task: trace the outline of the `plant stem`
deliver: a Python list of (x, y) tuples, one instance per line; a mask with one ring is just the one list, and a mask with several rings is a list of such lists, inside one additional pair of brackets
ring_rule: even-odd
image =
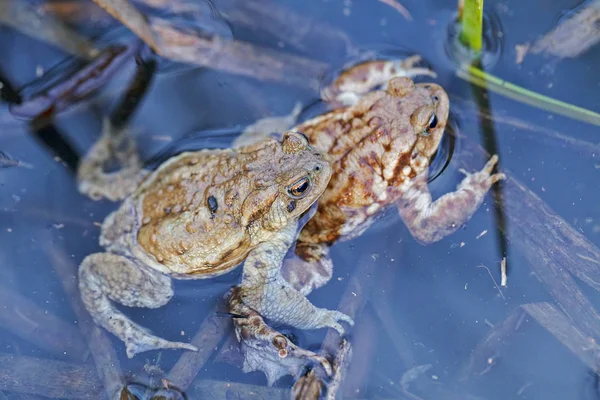
[(483, 0), (461, 0), (459, 3), (459, 9), (458, 13), (461, 26), (460, 40), (462, 44), (469, 48), (473, 52), (477, 54), (481, 52), (482, 46), (482, 34), (483, 12)]

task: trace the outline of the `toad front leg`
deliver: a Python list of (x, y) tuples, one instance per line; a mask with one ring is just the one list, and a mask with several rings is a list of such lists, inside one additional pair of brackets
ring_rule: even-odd
[(348, 316), (338, 311), (325, 309), (316, 307), (284, 279), (281, 273), (281, 266), (285, 255), (296, 237), (296, 224), (290, 224), (275, 240), (263, 243), (250, 253), (245, 262), (242, 280), (240, 287), (239, 296), (244, 303), (265, 317), (279, 323), (287, 324), (300, 329), (314, 329), (328, 327), (336, 329), (340, 334), (344, 334), (344, 328), (337, 321), (344, 321), (353, 326), (353, 320)]
[(171, 278), (137, 264), (128, 258), (110, 253), (97, 253), (88, 256), (84, 259), (79, 269), (79, 287), (84, 305), (93, 318), (95, 322), (115, 335), (125, 342), (127, 355), (130, 359), (137, 353), (153, 349), (168, 348), (179, 348), (197, 351), (197, 348), (187, 343), (171, 342), (150, 334), (143, 328), (132, 321), (113, 306), (111, 300), (130, 307), (158, 308), (166, 304), (173, 295), (171, 283)]
[(484, 197), (493, 184), (506, 178), (503, 173), (492, 174), (492, 170), (499, 160), (495, 154), (487, 163), (482, 170), (472, 174), (461, 170), (466, 176), (458, 186), (456, 192), (448, 193), (433, 202), (427, 186), (427, 175), (426, 171), (415, 178), (404, 192), (397, 204), (400, 216), (414, 238), (424, 244), (435, 242), (454, 232), (467, 222), (482, 203)]

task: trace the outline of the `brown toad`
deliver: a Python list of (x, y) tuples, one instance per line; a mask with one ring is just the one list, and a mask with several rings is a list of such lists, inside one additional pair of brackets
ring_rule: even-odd
[[(371, 61), (359, 64), (345, 71), (321, 93), (324, 100), (334, 105), (334, 110), (294, 126), (292, 130), (304, 133), (312, 145), (330, 156), (333, 173), (327, 189), (319, 199), (316, 214), (301, 230), (296, 246), (297, 258), (286, 260), (282, 272), (288, 282), (305, 296), (331, 279), (333, 265), (329, 255), (329, 246), (338, 240), (347, 240), (363, 233), (387, 205), (396, 205), (401, 218), (415, 238), (422, 243), (435, 242), (455, 231), (468, 220), (481, 204), (492, 184), (504, 178), (504, 174), (490, 174), (498, 159), (494, 155), (481, 171), (466, 176), (455, 191), (432, 201), (427, 185), (429, 161), (437, 152), (446, 126), (449, 110), (448, 96), (440, 86), (431, 83), (415, 84), (409, 77), (417, 75), (435, 75), (432, 71), (415, 67), (421, 58), (417, 56), (397, 61)], [(332, 367), (321, 356), (297, 347), (278, 332), (265, 326), (261, 317), (246, 310), (235, 291), (230, 300), (230, 311), (249, 317), (235, 319), (236, 333), (241, 340), (245, 371), (262, 370), (271, 383), (288, 372), (298, 377), (308, 363), (321, 364), (329, 375)], [(265, 118), (246, 128), (234, 145), (241, 145), (289, 128), (294, 124), (300, 110), (297, 106), (289, 116)], [(371, 91), (381, 85), (383, 90)]]
[[(84, 304), (96, 322), (125, 342), (128, 358), (139, 352), (161, 348), (180, 348), (196, 350), (193, 345), (168, 341), (150, 334), (114, 307), (112, 301), (128, 306), (156, 308), (166, 304), (173, 295), (171, 277), (179, 279), (205, 279), (227, 273), (245, 260), (240, 292), (243, 303), (268, 318), (303, 329), (332, 327), (343, 333), (339, 320), (352, 324), (352, 320), (340, 312), (317, 308), (285, 282), (279, 271), (283, 258), (296, 237), (299, 216), (307, 210), (324, 190), (330, 178), (331, 169), (326, 157), (312, 148), (303, 135), (293, 132), (285, 133), (280, 141), (270, 138), (238, 149), (187, 151), (166, 161), (153, 171), (143, 171), (133, 144), (122, 132), (114, 133), (106, 123), (106, 129), (101, 139), (84, 159), (78, 173), (80, 191), (94, 198), (125, 199), (120, 207), (106, 218), (101, 228), (100, 243), (107, 252), (89, 255), (82, 261), (79, 271), (79, 286)], [(115, 155), (123, 168), (115, 173), (104, 173), (103, 167)]]
[[(447, 122), (449, 110), (449, 99), (442, 87), (432, 83), (414, 84), (410, 76), (433, 72), (413, 66), (420, 58), (414, 57), (401, 61), (371, 61), (357, 65), (345, 71), (329, 86), (322, 91), (322, 99), (340, 107), (295, 126), (291, 130), (304, 133), (312, 146), (330, 155), (333, 173), (327, 189), (319, 199), (316, 214), (301, 231), (296, 246), (297, 259), (286, 263), (283, 270), (284, 276), (292, 285), (305, 294), (326, 283), (332, 275), (332, 264), (329, 254), (329, 246), (338, 240), (348, 240), (363, 233), (387, 205), (396, 205), (400, 216), (415, 239), (424, 244), (437, 241), (450, 234), (466, 223), (481, 204), (492, 184), (504, 178), (504, 174), (490, 174), (499, 159), (494, 155), (480, 172), (467, 174), (456, 190), (433, 201), (427, 187), (429, 162), (438, 150)], [(287, 129), (297, 115), (297, 108), (289, 117), (264, 119), (246, 128), (237, 143), (248, 143), (269, 133)], [(384, 85), (384, 90), (371, 91), (374, 87)]]

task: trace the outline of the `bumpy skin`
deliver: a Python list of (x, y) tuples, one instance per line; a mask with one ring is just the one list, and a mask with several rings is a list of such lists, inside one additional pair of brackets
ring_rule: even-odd
[[(322, 98), (337, 108), (332, 111), (294, 126), (292, 130), (304, 133), (313, 146), (329, 154), (332, 161), (333, 178), (319, 200), (316, 214), (301, 230), (296, 246), (297, 259), (285, 260), (283, 275), (289, 284), (305, 295), (324, 284), (331, 278), (333, 265), (329, 255), (329, 246), (338, 240), (347, 240), (363, 233), (387, 205), (394, 205), (413, 236), (422, 243), (434, 242), (453, 232), (466, 222), (481, 204), (492, 184), (504, 178), (504, 174), (491, 174), (498, 159), (495, 154), (481, 171), (467, 175), (455, 191), (432, 201), (427, 185), (430, 158), (437, 152), (448, 118), (449, 102), (446, 92), (436, 84), (414, 84), (410, 77), (418, 75), (436, 76), (433, 72), (418, 67), (419, 57), (412, 57), (405, 60), (365, 62), (342, 72), (336, 80), (322, 91)], [(271, 381), (286, 374), (298, 375), (299, 366), (315, 363), (324, 365), (318, 355), (287, 351), (293, 345), (278, 332), (266, 327), (262, 321), (250, 318), (236, 318), (235, 324), (246, 360), (246, 370), (262, 370)], [(265, 118), (246, 128), (234, 145), (242, 145), (289, 128), (300, 112), (297, 105), (289, 116)], [(231, 311), (245, 316), (235, 292), (230, 301)], [(270, 362), (253, 364), (247, 360), (272, 359), (277, 356), (290, 358), (277, 365)], [(324, 372), (331, 373), (331, 365)], [(383, 90), (372, 91), (377, 86)]]
[[(424, 73), (413, 65), (419, 60), (415, 57), (402, 61), (372, 61), (358, 65), (342, 73), (338, 79), (322, 91), (322, 97), (336, 105), (349, 104), (290, 128), (305, 134), (313, 146), (329, 154), (332, 161), (332, 178), (324, 194), (319, 198), (317, 213), (301, 231), (296, 246), (297, 259), (285, 263), (283, 271), (285, 278), (305, 295), (326, 283), (331, 278), (332, 264), (329, 254), (329, 246), (337, 240), (348, 240), (363, 233), (387, 205), (396, 205), (401, 218), (415, 239), (424, 244), (437, 241), (450, 234), (467, 222), (480, 205), (492, 184), (504, 178), (504, 174), (491, 174), (498, 157), (493, 157), (481, 171), (467, 176), (455, 191), (433, 201), (427, 187), (429, 161), (437, 151), (448, 119), (449, 101), (446, 93), (440, 86), (431, 83), (416, 84), (408, 77)], [(286, 130), (289, 117), (271, 118), (260, 121), (247, 128), (237, 143), (247, 143), (275, 130), (279, 121), (279, 131)], [(377, 86), (383, 86), (385, 90), (370, 91)]]
[[(79, 284), (84, 304), (97, 323), (113, 333), (126, 343), (128, 356), (151, 349), (166, 348), (196, 349), (187, 343), (170, 342), (150, 334), (115, 308), (112, 301), (129, 306), (155, 308), (164, 305), (172, 296), (171, 277), (182, 279), (205, 279), (226, 273), (246, 259), (240, 291), (240, 300), (257, 312), (279, 322), (307, 329), (329, 327), (343, 331), (337, 320), (353, 321), (339, 312), (316, 308), (302, 295), (285, 283), (280, 275), (281, 261), (295, 238), (298, 219), (316, 200), (326, 187), (331, 175), (331, 168), (325, 157), (310, 146), (303, 135), (292, 132), (284, 134), (282, 140), (268, 139), (234, 150), (208, 150), (183, 153), (166, 161), (153, 172), (135, 171), (128, 157), (118, 151), (132, 155), (134, 148), (131, 144), (123, 145), (124, 136), (107, 128), (98, 144), (84, 160), (79, 170), (80, 190), (96, 198), (125, 199), (119, 209), (107, 217), (102, 226), (100, 242), (107, 253), (92, 254), (84, 259), (79, 269)], [(113, 174), (103, 173), (102, 168), (110, 157), (115, 157), (126, 167)]]

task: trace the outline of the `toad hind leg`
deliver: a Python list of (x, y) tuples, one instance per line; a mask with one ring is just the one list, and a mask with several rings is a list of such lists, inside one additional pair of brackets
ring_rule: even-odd
[(298, 241), (296, 245), (295, 256), (290, 259), (286, 259), (282, 268), (282, 274), (285, 280), (294, 288), (299, 291), (302, 295), (306, 296), (314, 290), (323, 286), (331, 279), (333, 272), (333, 263), (329, 254), (329, 245), (325, 243), (308, 243)]
[[(126, 131), (114, 129), (106, 118), (103, 122), (103, 130), (100, 138), (82, 160), (77, 172), (77, 178), (80, 192), (95, 200), (106, 198), (113, 201), (121, 200), (131, 194), (143, 177), (144, 173), (137, 149), (133, 140), (126, 135)], [(113, 172), (105, 172), (106, 165), (113, 160), (118, 163), (119, 169)]]
[(355, 104), (367, 93), (378, 87), (386, 91), (387, 84), (392, 78), (399, 77), (407, 77), (412, 78), (418, 76), (429, 76), (435, 78), (437, 74), (430, 69), (419, 65), (423, 59), (419, 56), (415, 55), (404, 59), (386, 60), (375, 60), (363, 62), (353, 66), (345, 70), (330, 84), (321, 90), (321, 98), (335, 107), (343, 106), (350, 106)]
[(100, 325), (124, 341), (126, 345), (127, 356), (131, 358), (137, 353), (153, 349), (168, 348), (179, 348), (197, 351), (197, 348), (187, 343), (171, 342), (150, 334), (143, 328), (133, 322), (113, 306), (111, 300), (130, 307), (138, 307), (157, 308), (167, 303), (171, 298), (173, 294), (170, 278), (157, 272), (146, 270), (125, 257), (110, 253), (97, 253), (88, 256), (84, 259), (79, 269), (79, 286), (83, 302), (96, 323)]
[(507, 177), (502, 173), (491, 174), (499, 159), (495, 154), (487, 163), (482, 170), (471, 174), (461, 170), (466, 176), (454, 192), (445, 194), (433, 203), (427, 185), (427, 174), (423, 173), (415, 178), (411, 185), (405, 192), (397, 203), (399, 214), (415, 239), (425, 244), (435, 242), (454, 232), (467, 222), (481, 204), (485, 195), (493, 184)]
[(336, 329), (340, 334), (344, 334), (344, 329), (338, 321), (344, 321), (353, 326), (354, 322), (350, 317), (338, 311), (325, 309), (316, 307), (305, 297), (288, 283), (281, 274), (281, 266), (285, 255), (296, 236), (296, 224), (291, 224), (273, 241), (262, 243), (249, 254), (244, 264), (242, 282), (240, 288), (240, 297), (243, 302), (266, 318), (301, 329), (314, 329), (328, 327)]

